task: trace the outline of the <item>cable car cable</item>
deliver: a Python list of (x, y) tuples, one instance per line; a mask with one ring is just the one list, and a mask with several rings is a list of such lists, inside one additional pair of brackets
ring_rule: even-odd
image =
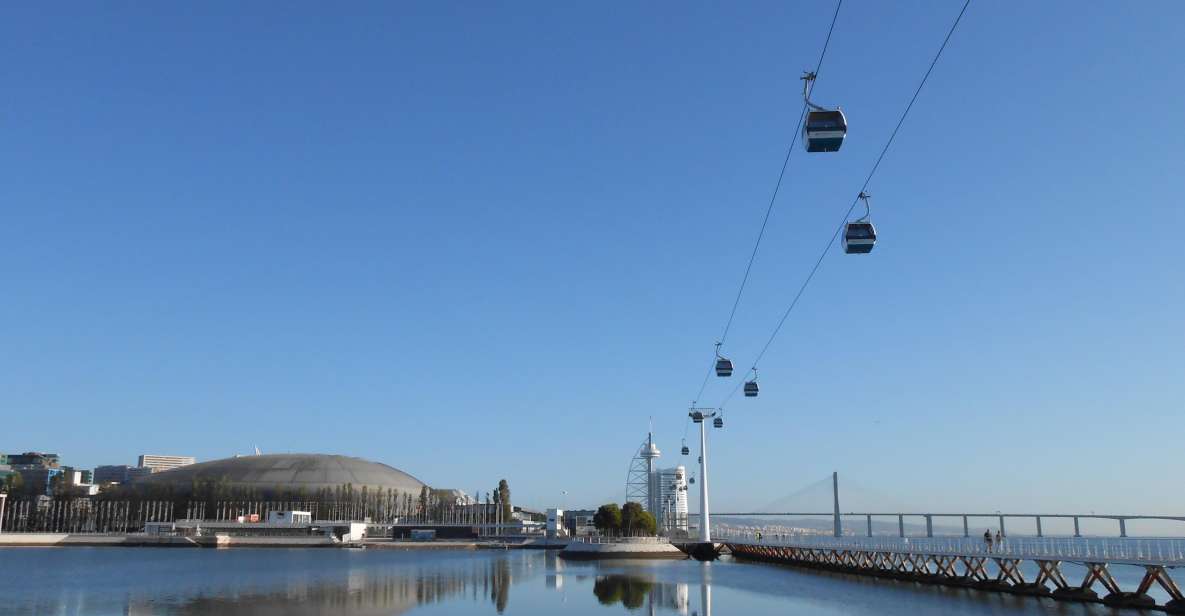
[[(795, 127), (795, 131), (787, 150), (780, 172), (763, 218), (757, 238), (749, 259), (723, 332), (717, 344), (717, 355), (720, 347), (727, 339), (746, 286), (769, 220), (800, 134), (799, 130), (806, 116), (808, 105), (805, 99)], [(843, 1), (838, 0), (827, 34), (813, 73), (817, 76), (825, 59)], [(717, 357), (709, 365), (695, 398), (696, 402), (701, 398), (715, 368)], [(812, 92), (815, 83), (812, 79), (809, 85)]]
[[(754, 246), (749, 259), (728, 319), (719, 342), (723, 344), (726, 340), (748, 280), (750, 276), (751, 270), (761, 243), (787, 169), (798, 140), (799, 132), (797, 127), (801, 127), (810, 101), (804, 100), (800, 116), (796, 124), (795, 135), (788, 148), (773, 192), (770, 199)], [(811, 74), (816, 78), (825, 58), (843, 0), (838, 0), (830, 26), (815, 69)], [(812, 92), (815, 82), (812, 78), (809, 87)]]
[[(886, 143), (861, 187), (860, 194), (865, 194), (868, 186), (900, 130), (903, 124), (966, 11), (971, 0), (965, 0), (963, 7), (950, 28), (942, 44), (938, 50)], [(857, 204), (862, 200), (858, 194), (845, 213), (842, 221), (831, 237), (787, 309), (753, 362), (751, 370), (755, 371), (757, 366), (770, 347), (816, 273), (837, 238), (844, 228)], [(741, 387), (743, 383), (738, 383), (719, 406), (724, 406)]]

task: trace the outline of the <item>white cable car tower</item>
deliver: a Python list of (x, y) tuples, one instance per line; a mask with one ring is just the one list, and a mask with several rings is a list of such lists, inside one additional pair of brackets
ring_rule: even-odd
[(718, 413), (716, 409), (692, 407), (688, 413), (693, 422), (699, 424), (701, 434), (700, 435), (701, 452), (699, 457), (700, 471), (699, 481), (700, 485), (700, 507), (699, 542), (711, 545), (709, 491), (708, 486), (708, 462), (707, 429), (706, 420), (717, 417)]

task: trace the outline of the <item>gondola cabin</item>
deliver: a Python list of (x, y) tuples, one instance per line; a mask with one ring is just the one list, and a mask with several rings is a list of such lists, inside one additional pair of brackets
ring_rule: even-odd
[(717, 428), (722, 428), (724, 424), (723, 423), (723, 419), (720, 417), (716, 417), (713, 422), (714, 427)]
[(835, 152), (839, 150), (844, 140), (847, 130), (846, 118), (841, 110), (813, 110), (808, 113), (803, 129), (803, 142), (808, 152)]
[(732, 361), (724, 358), (718, 358), (716, 362), (715, 369), (718, 377), (731, 377), (733, 370)]
[(759, 387), (756, 380), (745, 382), (744, 389), (744, 397), (757, 397), (759, 392)]
[(681, 448), (681, 454), (685, 456), (689, 455), (689, 449), (686, 445)]
[(867, 254), (873, 249), (876, 239), (876, 231), (874, 225), (868, 221), (855, 221), (846, 224), (843, 239), (843, 247), (846, 254)]

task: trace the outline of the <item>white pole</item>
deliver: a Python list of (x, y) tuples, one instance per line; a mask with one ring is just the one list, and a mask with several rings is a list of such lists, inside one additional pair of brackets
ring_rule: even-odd
[(701, 430), (700, 483), (700, 542), (711, 543), (708, 485), (708, 454), (706, 432), (706, 427), (709, 416), (705, 415), (703, 421), (700, 422)]
[(0, 534), (3, 530), (3, 525), (5, 505), (7, 493), (0, 493)]

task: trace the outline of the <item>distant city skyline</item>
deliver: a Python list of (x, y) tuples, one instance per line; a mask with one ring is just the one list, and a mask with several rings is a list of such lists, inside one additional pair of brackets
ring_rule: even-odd
[[(368, 4), (343, 11), (319, 5), (78, 5), (65, 12), (14, 4), (5, 13), (5, 148), (1, 148), (0, 303), (0, 452), (53, 451), (74, 468), (132, 464), (152, 451), (205, 461), (260, 451), (354, 455), (409, 472), (430, 485), (489, 491), (506, 477), (516, 504), (537, 508), (622, 502), (628, 461), (652, 420), (662, 469), (696, 460), (686, 416), (727, 317), (801, 109), (801, 73), (817, 60), (834, 4), (759, 2), (726, 5)], [(869, 188), (879, 238), (872, 254), (847, 256), (834, 245), (761, 365), (759, 398), (734, 397), (724, 408), (725, 428), (710, 431), (712, 502), (718, 510), (752, 508), (793, 495), (834, 471), (880, 506), (942, 511), (1046, 510), (1181, 513), (1185, 498), (1173, 483), (1185, 470), (1174, 441), (1185, 415), (1185, 258), (1166, 235), (1185, 226), (1178, 186), (1185, 148), (1183, 4), (1169, 1), (1091, 6), (1057, 0), (1023, 7), (973, 2)], [(808, 155), (797, 147), (724, 349), (737, 367), (732, 379), (711, 378), (698, 404), (716, 407), (742, 379), (846, 211), (962, 2), (896, 3), (846, 0), (813, 96), (844, 109), (850, 127), (841, 152)]]

